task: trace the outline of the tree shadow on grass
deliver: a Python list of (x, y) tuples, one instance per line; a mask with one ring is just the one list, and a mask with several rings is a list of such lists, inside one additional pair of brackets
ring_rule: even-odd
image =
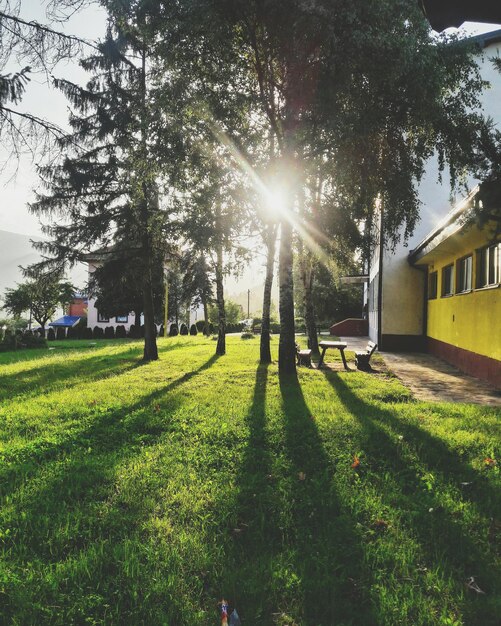
[[(495, 566), (496, 556), (487, 542), (474, 536), (465, 526), (457, 509), (452, 510), (441, 494), (444, 489), (452, 488), (458, 499), (475, 503), (479, 514), (485, 518), (501, 515), (500, 494), (482, 479), (476, 482), (478, 474), (468, 465), (443, 441), (418, 426), (398, 417), (395, 411), (368, 403), (354, 393), (337, 374), (324, 372), (326, 378), (347, 410), (360, 424), (365, 435), (363, 443), (367, 464), (371, 471), (385, 476), (388, 489), (377, 491), (387, 505), (403, 513), (402, 520), (411, 534), (417, 538), (429, 568), (441, 572), (453, 582), (457, 603), (463, 604), (468, 615), (477, 614), (469, 623), (496, 624), (500, 603), (495, 600), (501, 589), (501, 577)], [(463, 599), (463, 582), (474, 573), (487, 595), (482, 598), (482, 617), (479, 618), (478, 598), (467, 596)], [(471, 482), (475, 485), (472, 489), (464, 488), (459, 496), (461, 482)], [(431, 483), (425, 478), (430, 475)]]
[[(219, 357), (214, 355), (195, 370), (186, 373), (162, 387), (142, 397), (136, 402), (108, 412), (96, 418), (91, 416), (84, 421), (81, 428), (66, 433), (55, 442), (43, 440), (34, 445), (29, 440), (24, 448), (15, 449), (15, 457), (10, 458), (7, 451), (4, 455), (4, 463), (0, 471), (0, 497), (4, 497), (12, 492), (21, 484), (43, 468), (46, 462), (56, 462), (62, 456), (71, 455), (80, 448), (95, 449), (96, 442), (101, 442), (102, 447), (120, 445), (135, 431), (140, 432), (145, 436), (149, 435), (154, 436), (163, 432), (166, 426), (151, 411), (148, 420), (132, 418), (136, 412), (147, 407), (212, 366)], [(121, 423), (127, 416), (127, 428), (121, 427)], [(140, 367), (143, 363), (137, 362), (131, 367)], [(111, 438), (109, 430), (113, 429), (115, 439)]]
[(252, 404), (245, 420), (249, 432), (237, 480), (238, 495), (233, 525), (228, 531), (231, 535), (231, 550), (224, 567), (227, 574), (223, 574), (222, 586), (231, 602), (246, 619), (247, 623), (267, 623), (265, 617), (271, 615), (274, 608), (271, 589), (273, 560), (280, 541), (280, 537), (274, 512), (276, 508), (276, 496), (273, 484), (271, 455), (266, 430), (266, 395), (269, 372), (268, 365), (259, 365), (256, 372)]
[[(151, 582), (144, 580), (144, 567), (133, 560), (139, 558), (141, 522), (153, 512), (150, 508), (149, 481), (157, 480), (151, 465), (155, 457), (149, 453), (164, 435), (185, 436), (181, 425), (170, 418), (182, 401), (181, 386), (212, 366), (218, 357), (214, 355), (194, 371), (188, 372), (166, 385), (142, 397), (136, 402), (97, 417), (83, 430), (31, 460), (33, 470), (30, 474), (22, 473), (23, 487), (9, 498), (9, 505), (1, 514), (0, 520), (11, 529), (11, 534), (3, 544), (12, 571), (29, 569), (32, 574), (38, 572), (41, 581), (21, 587), (11, 582), (4, 590), (5, 610), (4, 617), (26, 624), (54, 623), (43, 604), (63, 604), (58, 610), (59, 623), (74, 623), (65, 611), (75, 611), (78, 604), (102, 598), (84, 611), (87, 618), (95, 617), (95, 623), (108, 623), (102, 613), (111, 610), (116, 614), (113, 623), (164, 623), (160, 618), (151, 617), (155, 612), (164, 610), (142, 597), (142, 588), (146, 594)], [(135, 467), (139, 463), (138, 478), (140, 497), (137, 502), (130, 494), (124, 496), (117, 490), (116, 467), (125, 463), (129, 469)], [(176, 600), (172, 599), (173, 607), (169, 615), (177, 614), (181, 623), (182, 607), (175, 608)], [(10, 467), (8, 479), (12, 485), (16, 483), (16, 467)], [(141, 471), (141, 463), (147, 463), (150, 468), (146, 474)], [(43, 592), (42, 604), (36, 595)], [(77, 578), (72, 577), (71, 571), (79, 572)], [(127, 572), (134, 565), (136, 574)], [(153, 503), (156, 490), (150, 495)]]
[(312, 626), (364, 624), (368, 625), (376, 623), (367, 591), (370, 587), (371, 574), (363, 565), (363, 555), (360, 536), (356, 533), (353, 519), (339, 498), (333, 483), (333, 476), (335, 469), (326, 454), (316, 425), (306, 404), (299, 382), (295, 376), (280, 376), (280, 389), (284, 411), (286, 446), (286, 453), (290, 461), (290, 473), (286, 498), (291, 504), (291, 528), (287, 529), (284, 549), (290, 551), (299, 580), (296, 596), (297, 607), (299, 623)]
[[(126, 344), (123, 350), (109, 354), (104, 353), (94, 346), (91, 350), (96, 353), (89, 356), (80, 348), (74, 348), (70, 350), (79, 350), (83, 353), (81, 359), (70, 359), (63, 361), (45, 362), (37, 364), (38, 359), (33, 359), (34, 366), (13, 373), (0, 375), (0, 403), (5, 400), (18, 399), (25, 397), (48, 392), (63, 385), (66, 388), (80, 384), (82, 380), (91, 381), (114, 376), (147, 364), (137, 358), (143, 354), (139, 349), (135, 350)], [(177, 349), (184, 346), (176, 344), (162, 348), (162, 353)], [(47, 357), (47, 352), (43, 351), (39, 358)]]

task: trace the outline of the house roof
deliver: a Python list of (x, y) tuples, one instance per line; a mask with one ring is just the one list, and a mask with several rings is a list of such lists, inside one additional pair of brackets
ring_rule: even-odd
[(77, 325), (81, 318), (80, 316), (73, 316), (65, 315), (54, 322), (50, 322), (48, 325), (52, 327), (73, 327)]
[(408, 258), (410, 263), (415, 264), (423, 257), (429, 253), (441, 243), (458, 232), (466, 226), (462, 219), (470, 206), (473, 198), (479, 191), (480, 188), (478, 184), (468, 195), (454, 207), (434, 229), (428, 233), (426, 237), (409, 253)]
[(501, 42), (501, 28), (496, 30), (485, 33), (468, 38), (469, 41), (476, 42), (482, 49), (493, 43)]
[(440, 32), (449, 27), (459, 27), (465, 22), (501, 23), (501, 10), (498, 2), (491, 0), (418, 0), (423, 12), (433, 29)]

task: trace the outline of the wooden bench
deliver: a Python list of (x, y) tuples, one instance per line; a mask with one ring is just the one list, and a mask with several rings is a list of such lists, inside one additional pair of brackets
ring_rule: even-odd
[(297, 363), (298, 366), (303, 365), (310, 367), (312, 366), (311, 359), (312, 349), (307, 349), (301, 350), (299, 344), (295, 343), (296, 347)]
[(371, 369), (370, 364), (370, 359), (372, 355), (377, 348), (377, 344), (371, 341), (369, 341), (364, 352), (355, 352), (355, 362), (358, 370), (367, 371)]
[(321, 356), (318, 365), (320, 369), (323, 363), (326, 350), (331, 349), (336, 349), (340, 351), (344, 367), (347, 371), (349, 369), (346, 360), (345, 356), (344, 351), (348, 344), (338, 341), (320, 341), (319, 346), (322, 350)]

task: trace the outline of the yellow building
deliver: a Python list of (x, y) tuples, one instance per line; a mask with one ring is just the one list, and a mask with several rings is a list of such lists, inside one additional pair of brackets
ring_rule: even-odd
[(465, 201), (451, 213), (413, 249), (409, 256), (409, 261), (413, 266), (426, 272), (426, 302), (424, 314), (424, 332), (428, 351), (453, 364), (469, 374), (482, 378), (501, 387), (501, 243), (495, 239), (495, 224), (489, 223), (480, 229), (477, 225), (464, 225), (464, 213), (469, 201)]

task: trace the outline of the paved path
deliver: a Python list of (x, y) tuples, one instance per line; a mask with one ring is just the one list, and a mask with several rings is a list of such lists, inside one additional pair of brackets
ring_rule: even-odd
[[(412, 392), (416, 399), (426, 401), (464, 403), (474, 403), (490, 406), (501, 407), (501, 390), (497, 390), (489, 384), (467, 375), (451, 365), (431, 355), (423, 353), (400, 353), (378, 352), (377, 354), (383, 357), (386, 365)], [(359, 350), (365, 348), (368, 337), (345, 337), (341, 339), (348, 344), (347, 350)]]

